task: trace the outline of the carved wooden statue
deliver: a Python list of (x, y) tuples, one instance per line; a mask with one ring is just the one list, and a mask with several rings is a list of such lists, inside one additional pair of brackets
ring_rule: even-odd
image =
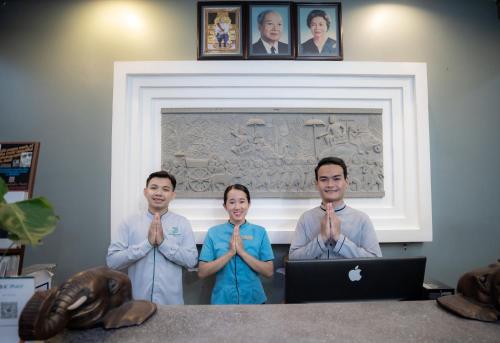
[(103, 267), (97, 267), (76, 274), (63, 283), (60, 287), (41, 292), (36, 292), (28, 302), (23, 310), (19, 322), (19, 337), (24, 340), (43, 340), (54, 336), (66, 328), (73, 329), (85, 329), (98, 326), (102, 326), (107, 329), (117, 328), (141, 324), (156, 312), (156, 305), (148, 301), (131, 301), (132, 290), (130, 280), (126, 274)]
[(485, 268), (481, 268), (465, 273), (459, 280), (457, 287), (457, 294), (441, 297), (437, 299), (438, 303), (445, 308), (457, 314), (467, 318), (492, 322), (497, 321), (500, 317), (500, 260)]

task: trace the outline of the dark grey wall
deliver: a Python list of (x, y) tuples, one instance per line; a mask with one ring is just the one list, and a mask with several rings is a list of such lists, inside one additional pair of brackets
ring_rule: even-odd
[[(112, 90), (113, 62), (129, 60), (196, 60), (195, 33), (196, 1), (19, 1), (0, 0), (0, 141), (38, 140), (42, 142), (35, 194), (46, 196), (53, 202), (61, 220), (55, 233), (47, 238), (43, 246), (28, 250), (26, 264), (57, 262), (59, 281), (86, 267), (104, 264), (106, 251), (109, 242)], [(494, 0), (460, 1), (452, 0), (430, 1), (381, 1), (352, 0), (343, 2), (344, 60), (349, 61), (390, 61), (427, 62), (428, 72), (434, 241), (430, 243), (385, 244), (382, 252), (387, 256), (424, 255), (428, 257), (428, 275), (453, 285), (464, 271), (487, 264), (500, 257), (500, 160), (497, 155), (500, 148), (500, 25)], [(113, 21), (111, 14), (120, 13), (123, 6), (132, 8), (145, 23), (141, 32), (133, 32)], [(204, 302), (208, 299), (209, 283), (199, 281), (191, 275), (186, 275), (187, 302)], [(278, 275), (265, 283), (273, 301), (280, 302), (281, 282)], [(277, 264), (288, 247), (276, 246)]]

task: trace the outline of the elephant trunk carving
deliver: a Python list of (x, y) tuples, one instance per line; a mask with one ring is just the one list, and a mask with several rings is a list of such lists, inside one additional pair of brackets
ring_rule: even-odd
[[(25, 340), (38, 340), (47, 339), (61, 332), (64, 328), (77, 329), (85, 329), (104, 324), (107, 329), (139, 324), (151, 316), (156, 310), (156, 306), (152, 303), (144, 301), (131, 301), (131, 284), (127, 275), (104, 267), (98, 267), (76, 274), (62, 284), (59, 288), (35, 293), (26, 306), (21, 315), (19, 325), (19, 336)], [(126, 317), (133, 314), (133, 321)]]
[[(55, 298), (56, 290), (54, 289), (49, 291), (37, 292), (34, 294), (23, 310), (20, 320), (19, 331), (19, 335), (22, 339), (33, 340), (35, 332), (39, 339), (46, 339), (52, 337), (54, 334), (63, 330), (69, 318), (69, 313), (58, 310), (52, 305)], [(38, 311), (48, 314), (47, 315), (41, 324), (41, 319)], [(26, 325), (20, 325), (23, 321)]]

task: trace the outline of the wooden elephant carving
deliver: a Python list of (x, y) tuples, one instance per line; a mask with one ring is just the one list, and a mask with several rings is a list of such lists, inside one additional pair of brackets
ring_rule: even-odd
[(25, 306), (19, 320), (19, 337), (24, 340), (43, 340), (54, 336), (66, 328), (73, 329), (84, 329), (101, 326), (107, 329), (116, 328), (141, 324), (156, 312), (156, 305), (148, 301), (139, 300), (133, 301), (131, 296), (132, 292), (130, 280), (126, 274), (104, 267), (97, 267), (75, 274), (58, 287), (47, 291), (36, 292)]

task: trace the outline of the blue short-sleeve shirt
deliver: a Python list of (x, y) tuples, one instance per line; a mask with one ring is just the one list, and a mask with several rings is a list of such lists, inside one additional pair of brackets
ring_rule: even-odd
[[(211, 304), (260, 304), (266, 302), (266, 296), (261, 283), (258, 273), (251, 269), (240, 256), (236, 255), (221, 269), (217, 272), (215, 285), (212, 293)], [(245, 222), (240, 228), (240, 234), (245, 250), (255, 258), (261, 261), (269, 261), (274, 259), (270, 242), (265, 229), (260, 226)], [(209, 262), (213, 261), (227, 253), (229, 250), (229, 243), (233, 233), (234, 225), (227, 221), (226, 223), (212, 227), (208, 231), (199, 258), (200, 261)]]

